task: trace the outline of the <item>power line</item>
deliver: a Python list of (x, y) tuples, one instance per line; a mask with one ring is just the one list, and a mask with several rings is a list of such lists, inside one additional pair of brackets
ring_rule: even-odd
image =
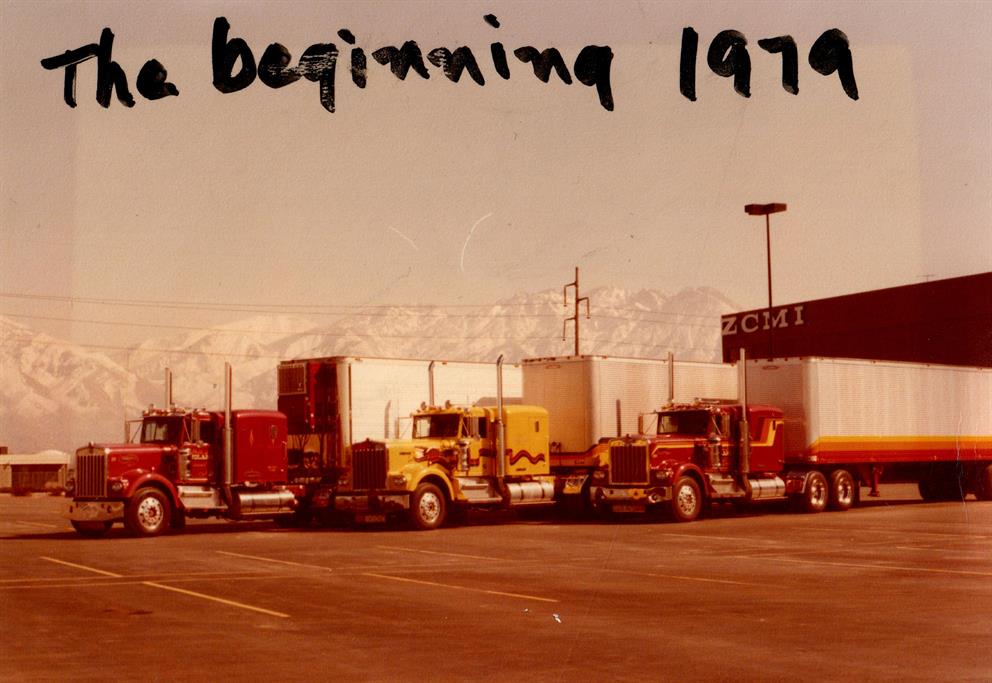
[[(188, 349), (140, 347), (65, 342), (54, 339), (50, 340), (42, 340), (32, 337), (11, 335), (4, 338), (0, 346), (13, 346), (12, 342), (24, 342), (31, 345), (42, 346), (62, 345), (80, 348), (118, 351), (130, 353), (152, 353), (228, 357), (282, 359), (281, 354), (257, 353), (252, 354), (233, 352), (217, 352)], [(665, 344), (650, 344), (593, 338), (586, 341), (615, 346), (647, 348), (693, 352), (711, 352), (712, 348), (676, 346)], [(523, 342), (528, 341), (560, 341), (560, 337), (527, 337), (523, 338), (503, 337), (442, 337), (430, 336), (419, 340), (450, 339), (458, 340), (475, 339), (486, 339), (497, 341)], [(345, 335), (323, 335), (331, 337), (361, 336), (381, 339), (385, 335), (357, 334)], [(391, 335), (395, 338), (416, 339), (407, 335)]]
[[(488, 313), (474, 314), (449, 314), (439, 312), (450, 309), (472, 309), (557, 307), (549, 302), (526, 303), (464, 304), (306, 304), (279, 303), (275, 304), (246, 304), (227, 302), (194, 302), (175, 300), (154, 300), (77, 297), (7, 292), (0, 292), (0, 298), (18, 299), (72, 304), (184, 310), (235, 313), (253, 313), (319, 315), (393, 316), (415, 310), (425, 310), (437, 317), (494, 318), (533, 317), (560, 318), (559, 313), (526, 313), (506, 315)], [(625, 307), (611, 310), (642, 315), (658, 315), (677, 320), (685, 318), (714, 319), (711, 315), (687, 313), (671, 313)], [(598, 314), (592, 317), (624, 319), (617, 316)], [(644, 320), (654, 322), (663, 322), (650, 319)]]

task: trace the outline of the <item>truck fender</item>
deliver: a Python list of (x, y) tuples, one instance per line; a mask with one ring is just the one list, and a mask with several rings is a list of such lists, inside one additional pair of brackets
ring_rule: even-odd
[(701, 492), (704, 498), (709, 498), (710, 490), (705, 477), (699, 467), (692, 463), (673, 464), (672, 468), (674, 472), (671, 480), (673, 484), (680, 478), (684, 476), (689, 476), (695, 479), (700, 486)]
[(126, 472), (122, 475), (128, 482), (128, 487), (125, 493), (125, 498), (132, 498), (139, 489), (148, 486), (153, 486), (163, 491), (168, 497), (170, 502), (174, 508), (180, 507), (179, 503), (178, 494), (172, 482), (155, 472), (144, 470), (136, 470)]
[(443, 469), (433, 464), (419, 473), (416, 477), (412, 479), (408, 487), (411, 492), (416, 490), (419, 485), (425, 480), (430, 480), (439, 486), (447, 497), (449, 501), (455, 499), (453, 487), (448, 473)]

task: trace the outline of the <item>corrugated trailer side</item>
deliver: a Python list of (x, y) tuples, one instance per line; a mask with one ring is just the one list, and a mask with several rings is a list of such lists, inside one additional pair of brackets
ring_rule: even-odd
[(354, 358), (337, 364), (340, 412), (342, 420), (342, 446), (346, 447), (351, 444), (368, 439), (379, 440), (400, 437), (409, 432), (409, 415), (428, 399), (429, 394), (427, 362), (416, 360), (403, 360), (366, 358)]
[(778, 405), (785, 413), (787, 459), (821, 463), (872, 463), (959, 462), (992, 460), (992, 369), (844, 359), (809, 358), (754, 362), (748, 366), (748, 400)]
[[(497, 370), (496, 363), (437, 361), (434, 369), (436, 402), (442, 405), (449, 400), (452, 404), (465, 406), (478, 405), (497, 405)], [(502, 368), (503, 401), (510, 404), (520, 403), (522, 394), (522, 370), (519, 364), (503, 363)]]
[[(604, 437), (620, 437), (639, 433), (639, 416), (657, 410), (671, 399), (669, 366), (667, 360), (617, 358), (601, 356), (528, 359), (523, 361), (523, 403), (546, 407), (550, 414), (551, 441), (560, 444), (563, 453), (584, 453)], [(733, 399), (737, 397), (737, 372), (735, 366), (718, 363), (674, 361), (674, 401), (688, 401), (698, 398)], [(653, 431), (652, 424), (644, 424), (646, 431)]]
[[(338, 373), (347, 373), (347, 379), (339, 375), (338, 386), (349, 391), (349, 395), (341, 397), (342, 405), (348, 406), (348, 425), (343, 433), (345, 445), (369, 439), (378, 440), (409, 437), (411, 430), (410, 415), (430, 398), (430, 361), (422, 360), (368, 358), (352, 358), (338, 366)], [(495, 363), (436, 361), (433, 368), (435, 402), (442, 405), (447, 401), (460, 405), (495, 402), (497, 390), (497, 371)], [(519, 365), (503, 365), (503, 382), (504, 400), (519, 402), (522, 382)]]

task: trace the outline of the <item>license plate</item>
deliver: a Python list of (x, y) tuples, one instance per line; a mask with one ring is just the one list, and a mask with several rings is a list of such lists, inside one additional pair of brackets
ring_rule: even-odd
[(384, 523), (386, 520), (386, 516), (383, 514), (366, 514), (362, 515), (356, 515), (356, 522), (361, 523)]
[(614, 504), (612, 508), (613, 511), (619, 513), (641, 513), (645, 512), (646, 508), (644, 504)]

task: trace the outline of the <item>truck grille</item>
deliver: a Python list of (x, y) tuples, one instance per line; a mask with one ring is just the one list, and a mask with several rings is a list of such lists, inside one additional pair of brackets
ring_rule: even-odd
[(610, 446), (610, 483), (625, 484), (648, 484), (648, 450), (645, 444), (617, 444)]
[(75, 497), (106, 497), (106, 456), (102, 453), (95, 454), (91, 453), (77, 453), (76, 460), (76, 472)]
[(387, 450), (385, 444), (372, 442), (365, 442), (352, 446), (352, 455), (353, 487), (356, 490), (371, 490), (384, 489), (386, 485), (387, 461)]

